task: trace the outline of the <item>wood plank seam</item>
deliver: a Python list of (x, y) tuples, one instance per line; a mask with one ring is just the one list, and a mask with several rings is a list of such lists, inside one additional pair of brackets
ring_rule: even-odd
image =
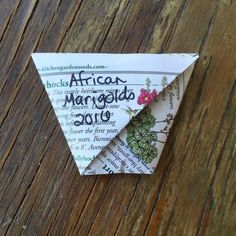
[(130, 37), (131, 31), (132, 33), (134, 29), (136, 24), (142, 13), (142, 9), (141, 7), (139, 14), (134, 23), (128, 34), (128, 37), (127, 37), (125, 42), (124, 43), (121, 51), (124, 52), (125, 48)]
[[(15, 100), (16, 100), (22, 86), (22, 84), (19, 90), (18, 89), (16, 96), (15, 96), (13, 101), (10, 106), (7, 112), (8, 115), (10, 111), (12, 108), (13, 110), (13, 104), (15, 104)], [(18, 136), (20, 133), (20, 132), (22, 129), (26, 121), (24, 122), (23, 122), (20, 128), (20, 130), (17, 134), (15, 141), (16, 141)], [(1, 172), (4, 167), (4, 165), (5, 161), (1, 167), (0, 174)], [(42, 90), (42, 93), (40, 93), (39, 100), (42, 96), (43, 92)], [(4, 156), (7, 157), (6, 155), (9, 155), (11, 150), (9, 150), (9, 152)], [(27, 97), (27, 99), (30, 97), (31, 93), (29, 93)], [(7, 117), (7, 115), (6, 115), (4, 120), (3, 121), (2, 126), (4, 123), (4, 121)], [(25, 113), (26, 113), (29, 107), (27, 107), (25, 111)], [(33, 89), (34, 87), (36, 85), (33, 85)], [(4, 158), (3, 159), (4, 161)]]
[[(44, 154), (42, 154), (42, 157), (39, 162), (34, 175), (31, 182), (29, 184), (29, 186), (28, 186), (24, 196), (23, 197), (21, 202), (19, 206), (16, 210), (15, 214), (14, 214), (10, 223), (7, 229), (8, 230), (16, 215), (24, 202), (31, 187), (32, 186), (35, 179), (39, 170), (40, 170), (41, 164), (43, 160)], [(43, 149), (42, 153), (44, 153), (44, 151), (46, 148), (48, 144), (47, 142)], [(50, 136), (49, 136), (48, 140), (50, 140), (52, 136), (53, 137), (53, 132), (52, 135)], [(6, 212), (3, 218), (4, 219), (6, 217), (7, 211), (6, 209)], [(55, 127), (53, 130), (54, 133), (54, 130), (55, 130), (57, 126), (55, 126)], [(9, 204), (8, 209), (10, 206)]]
[[(61, 170), (61, 175), (59, 171), (59, 173), (55, 173), (62, 176), (66, 173), (64, 172), (67, 171), (69, 163), (70, 165), (71, 158), (70, 160), (71, 155), (69, 152), (69, 155), (65, 158), (64, 159), (65, 165), (62, 166), (64, 166)], [(53, 219), (51, 216), (50, 219), (52, 222), (50, 225), (49, 223), (49, 227), (48, 231), (49, 231), (52, 225), (54, 220)], [(61, 189), (59, 187), (55, 195), (58, 196), (60, 192)], [(54, 205), (57, 199), (57, 198), (56, 196), (52, 203), (52, 207)], [(66, 180), (62, 178), (61, 179), (61, 184), (65, 182)], [(69, 176), (69, 178), (72, 174), (72, 171)], [(61, 208), (58, 208), (58, 212), (59, 210)], [(61, 201), (61, 203), (60, 206), (62, 203)], [(55, 216), (56, 218), (56, 213)], [(47, 236), (47, 231), (46, 234)], [(71, 188), (71, 185), (70, 186)], [(49, 214), (50, 216), (50, 213)]]
[[(155, 27), (155, 26), (159, 19), (162, 11), (165, 5), (165, 1), (163, 1), (161, 5), (159, 10), (158, 11), (156, 15), (155, 21), (154, 21), (155, 23), (153, 25), (148, 37), (147, 42), (150, 42), (150, 40), (153, 34)], [(141, 52), (140, 49), (142, 45), (144, 38), (145, 37), (143, 37), (139, 46), (137, 52)], [(161, 51), (158, 53), (162, 53)], [(147, 50), (146, 48), (145, 52)]]
[(68, 234), (66, 231), (66, 235), (73, 235), (73, 234), (76, 229), (76, 227), (81, 216), (84, 210), (85, 209), (88, 202), (92, 195), (91, 193), (95, 191), (94, 190), (96, 184), (98, 180), (98, 177), (96, 177), (92, 188), (89, 195), (87, 196), (86, 201), (86, 202), (82, 208), (80, 213), (76, 221), (76, 222), (73, 227), (72, 232), (71, 230)]
[(185, 0), (181, 6), (180, 7), (175, 18), (175, 20), (170, 28), (169, 32), (165, 38), (164, 42), (161, 48), (161, 52), (167, 51), (165, 50), (168, 48), (169, 44), (172, 39), (173, 35), (173, 32), (175, 32), (178, 25), (178, 23), (181, 18), (183, 12), (186, 8), (186, 7), (191, 0)]
[[(115, 19), (119, 9), (119, 7), (117, 7), (117, 9), (113, 15), (111, 22), (109, 24), (108, 28), (102, 41), (99, 47), (98, 51), (101, 52), (101, 50), (105, 42), (110, 31)], [(95, 43), (95, 45), (92, 51), (95, 51), (96, 45)]]
[(68, 27), (65, 31), (65, 33), (63, 37), (62, 38), (61, 42), (58, 47), (58, 50), (56, 51), (63, 51), (62, 47), (63, 48), (64, 47), (63, 42), (64, 44), (67, 40), (68, 35), (70, 34), (71, 28), (73, 28), (74, 23), (75, 25), (76, 19), (78, 16), (84, 0), (81, 0), (79, 3), (78, 7), (74, 14), (73, 13), (72, 19)]
[[(63, 228), (62, 233), (63, 235), (67, 235), (68, 234), (68, 230), (70, 234), (71, 232), (75, 227), (76, 226), (75, 224), (71, 226), (66, 229)], [(79, 192), (78, 196), (76, 198), (75, 204), (74, 208), (77, 209), (77, 208), (76, 204), (81, 201), (78, 200), (81, 198), (82, 192)], [(75, 212), (71, 212), (68, 218), (68, 222), (70, 222), (72, 220), (73, 216), (73, 213)], [(94, 186), (97, 183), (95, 183), (97, 178), (95, 178), (92, 186), (91, 189), (92, 190)], [(82, 183), (81, 190), (84, 187), (85, 183), (85, 181), (83, 181)], [(87, 202), (89, 195), (89, 193), (86, 198), (85, 202)], [(79, 217), (81, 213), (82, 212), (79, 212)]]
[[(213, 200), (214, 199), (210, 198), (211, 194), (210, 194), (212, 191), (212, 187), (215, 180), (216, 174), (218, 170), (222, 160), (222, 153), (224, 152), (227, 140), (229, 133), (228, 133), (225, 139), (223, 144), (219, 155), (217, 159), (215, 170), (211, 181), (209, 186), (209, 190), (205, 199), (204, 204), (202, 209), (202, 213), (199, 219), (199, 223), (197, 225), (197, 234), (195, 235), (200, 235), (200, 234), (204, 219), (205, 219), (207, 214), (209, 214), (209, 209), (207, 209), (207, 202), (210, 201), (212, 202)], [(218, 132), (220, 131), (220, 127), (219, 126)], [(215, 147), (215, 145), (217, 141), (217, 139), (214, 144)], [(214, 149), (215, 148), (213, 148), (212, 153)]]
[[(158, 188), (158, 193), (153, 205), (150, 216), (149, 217), (148, 222), (145, 227), (144, 230), (144, 231), (143, 235), (147, 235), (147, 231), (150, 223), (149, 223), (151, 220), (153, 216), (154, 211), (156, 207), (162, 192), (162, 189), (170, 173), (171, 165), (172, 164), (171, 159), (170, 159), (166, 168), (164, 172), (165, 172), (165, 173), (161, 179), (160, 184)], [(167, 152), (169, 153), (172, 151), (170, 150)]]
[(139, 177), (139, 178), (135, 185), (133, 193), (127, 206), (127, 209), (124, 210), (120, 217), (120, 219), (117, 225), (116, 229), (114, 233), (114, 235), (117, 235), (118, 230), (120, 226), (122, 220), (128, 210), (129, 210), (134, 199), (135, 194), (141, 179), (141, 177)]
[[(60, 211), (61, 211), (63, 203), (63, 200), (60, 204), (60, 206), (59, 206), (57, 211), (56, 212), (54, 219), (50, 225), (46, 233), (46, 235), (50, 235), (50, 232), (55, 224), (56, 221), (58, 217)], [(72, 189), (74, 181), (76, 181), (76, 179), (77, 175), (75, 174), (73, 173), (75, 172), (71, 171), (69, 179), (70, 177), (74, 174), (74, 176), (73, 181), (72, 179), (69, 189), (69, 193), (71, 189)], [(73, 167), (76, 168), (78, 167), (75, 167), (74, 163), (73, 162)], [(58, 192), (61, 190), (60, 188)], [(54, 203), (56, 200), (55, 198), (55, 200)], [(68, 159), (69, 161), (69, 158)]]
[(21, 1), (19, 0), (17, 4), (16, 5), (16, 6), (12, 11), (7, 21), (6, 25), (3, 30), (3, 32), (0, 38), (0, 47), (1, 45), (3, 40), (6, 34), (6, 30), (7, 31), (9, 26), (12, 21), (12, 20), (16, 14), (16, 12), (17, 12)]
[[(21, 202), (21, 204), (17, 209), (17, 210), (21, 209), (21, 207), (24, 203), (24, 202), (26, 199), (31, 187), (32, 186), (35, 179), (36, 179), (38, 174), (41, 170), (42, 164), (45, 158), (46, 154), (44, 154), (44, 156), (43, 154), (40, 162), (37, 167), (36, 172), (34, 176), (33, 182), (32, 180), (30, 184), (30, 185), (27, 189), (27, 190), (26, 194), (23, 199), (25, 200)], [(38, 203), (40, 203), (38, 198), (41, 196), (39, 194), (38, 196), (31, 208), (31, 210), (29, 214), (28, 219), (29, 220), (34, 208), (36, 201), (38, 205)], [(57, 128), (58, 136), (60, 135), (60, 132), (58, 132), (59, 130), (57, 125), (54, 130), (56, 131)], [(50, 135), (49, 139), (48, 137), (48, 142), (52, 139), (53, 135)], [(48, 189), (49, 185), (49, 184), (48, 184), (46, 188), (46, 190)], [(14, 215), (14, 218), (17, 214), (17, 211)], [(47, 146), (46, 144), (45, 147), (45, 151), (47, 147)], [(50, 183), (50, 182), (52, 178), (51, 179), (50, 177), (49, 182)], [(26, 221), (26, 225), (27, 223), (29, 221)]]
[[(79, 234), (81, 229), (81, 225), (83, 225), (85, 218), (80, 225), (79, 224), (77, 223), (74, 231), (73, 230), (72, 235), (77, 235)], [(111, 187), (111, 184), (113, 180), (113, 178), (111, 178), (109, 186), (106, 190), (104, 196), (102, 198), (101, 203), (97, 211), (98, 212), (101, 206), (105, 199), (106, 195)], [(88, 199), (87, 203), (89, 203), (90, 200), (92, 195), (92, 191), (94, 191), (95, 193), (94, 187), (91, 192), (91, 194), (89, 198)], [(84, 214), (82, 211), (80, 216), (80, 217), (79, 217), (77, 222), (78, 222), (79, 222), (80, 219), (83, 215)], [(78, 225), (80, 226), (78, 227), (77, 227)]]
[[(33, 13), (36, 8), (38, 4), (39, 0), (36, 0), (36, 1), (28, 18), (26, 21), (26, 23), (24, 27), (18, 43), (16, 47), (16, 50), (14, 50), (13, 55), (12, 59), (11, 57), (11, 62), (7, 69), (7, 73), (5, 74), (8, 74), (13, 63), (16, 58), (17, 53), (21, 44), (22, 44), (23, 36), (31, 19), (32, 19)], [(2, 90), (1, 88), (0, 93), (5, 88), (7, 80), (6, 80), (3, 85)]]

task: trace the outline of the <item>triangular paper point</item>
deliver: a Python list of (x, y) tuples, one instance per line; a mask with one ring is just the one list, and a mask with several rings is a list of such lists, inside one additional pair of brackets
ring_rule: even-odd
[[(195, 54), (162, 54), (158, 55), (152, 54), (90, 54), (68, 53), (34, 53), (32, 56), (48, 95), (76, 163), (81, 173), (84, 173), (89, 170), (89, 166), (99, 155), (102, 150), (109, 145), (112, 145), (111, 141), (125, 128), (132, 118), (140, 113), (146, 105), (151, 103), (157, 95), (171, 83), (199, 57)], [(126, 172), (122, 166), (112, 173)]]

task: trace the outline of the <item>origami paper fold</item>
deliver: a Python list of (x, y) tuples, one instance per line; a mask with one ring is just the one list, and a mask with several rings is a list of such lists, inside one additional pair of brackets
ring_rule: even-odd
[(177, 112), (198, 55), (194, 54), (109, 54), (55, 53), (33, 53), (32, 57), (56, 115), (81, 175), (111, 174), (116, 173), (151, 174), (155, 169)]

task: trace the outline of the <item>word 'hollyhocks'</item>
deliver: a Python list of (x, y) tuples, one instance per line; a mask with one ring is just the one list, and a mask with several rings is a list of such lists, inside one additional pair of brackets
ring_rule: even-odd
[(151, 114), (151, 110), (149, 107), (145, 107), (143, 111), (139, 113), (136, 117), (133, 118), (127, 127), (127, 142), (133, 153), (140, 158), (147, 164), (152, 162), (153, 159), (157, 156), (158, 152), (158, 151), (155, 145), (155, 141), (157, 141), (157, 135), (155, 131), (151, 131), (151, 128), (153, 128), (155, 124), (155, 117)]

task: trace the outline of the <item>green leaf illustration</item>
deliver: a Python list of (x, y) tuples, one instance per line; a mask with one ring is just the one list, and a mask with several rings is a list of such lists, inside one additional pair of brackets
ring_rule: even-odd
[(155, 124), (155, 117), (151, 114), (151, 110), (149, 107), (145, 107), (143, 111), (138, 114), (137, 116), (133, 118), (127, 127), (127, 140), (126, 140), (133, 153), (143, 160), (146, 164), (151, 163), (158, 153), (158, 151), (155, 145), (155, 141), (157, 140), (157, 136), (156, 132), (152, 131), (151, 130), (152, 126), (153, 128)]

